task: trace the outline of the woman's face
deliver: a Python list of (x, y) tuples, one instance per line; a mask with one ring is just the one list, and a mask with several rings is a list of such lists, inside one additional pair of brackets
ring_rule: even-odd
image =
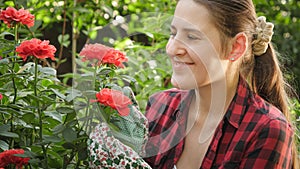
[(221, 47), (220, 34), (215, 26), (207, 9), (203, 6), (191, 0), (182, 0), (178, 2), (171, 25), (171, 35), (166, 48), (167, 53), (171, 60), (173, 68), (172, 83), (174, 86), (182, 89), (193, 89), (200, 88), (220, 80), (224, 79), (226, 67), (227, 67), (228, 61), (225, 57), (221, 55)]

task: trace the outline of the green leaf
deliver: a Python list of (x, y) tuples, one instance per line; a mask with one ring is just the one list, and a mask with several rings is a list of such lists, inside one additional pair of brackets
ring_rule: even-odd
[(56, 126), (52, 129), (53, 134), (57, 134), (62, 132), (65, 128), (66, 127), (62, 124), (60, 124)]
[(48, 142), (57, 143), (61, 141), (61, 138), (60, 138), (56, 136), (54, 136), (44, 135), (43, 137), (44, 141)]
[(6, 141), (0, 140), (0, 148), (5, 151), (6, 150), (10, 149), (9, 148), (9, 147), (8, 143), (4, 142)]
[(73, 113), (68, 113), (65, 120), (65, 123), (72, 121), (74, 121), (76, 118), (76, 113), (75, 112)]
[(4, 132), (8, 132), (6, 131), (10, 130), (10, 125), (4, 124), (5, 125), (1, 125), (0, 128), (0, 133)]
[(65, 34), (65, 35), (60, 34), (58, 37), (58, 40), (60, 44), (63, 44), (63, 46), (68, 47), (70, 45), (70, 41), (69, 38), (70, 38), (69, 34)]
[(9, 59), (5, 58), (0, 60), (0, 65), (3, 64), (5, 65), (9, 63)]
[(66, 96), (58, 91), (58, 90), (52, 88), (49, 90), (51, 90), (59, 97), (63, 99), (67, 98), (66, 97)]
[(31, 113), (25, 113), (22, 117), (23, 120), (27, 123), (32, 123), (36, 117), (35, 114)]
[(19, 135), (15, 133), (11, 132), (6, 132), (8, 131), (4, 132), (1, 132), (0, 135), (2, 136), (14, 138), (19, 138)]
[(62, 145), (65, 149), (76, 149), (76, 147), (73, 143), (67, 142)]
[(43, 113), (47, 116), (51, 117), (51, 118), (56, 120), (60, 122), (62, 122), (62, 118), (61, 114), (57, 111), (46, 111)]
[(40, 69), (41, 72), (48, 75), (56, 76), (56, 70), (54, 68), (48, 67), (44, 67)]
[(76, 111), (72, 108), (68, 107), (58, 107), (57, 109), (56, 107), (56, 111), (62, 114), (66, 114), (73, 113)]
[(114, 71), (112, 68), (108, 67), (104, 67), (102, 68), (97, 70), (97, 74), (98, 76), (101, 75), (106, 75), (112, 72), (113, 71)]
[(41, 85), (47, 87), (49, 87), (47, 86), (54, 84), (52, 83), (54, 82), (49, 79), (44, 79), (41, 81)]
[(67, 142), (71, 142), (75, 140), (77, 137), (77, 133), (71, 128), (66, 128), (62, 133), (62, 134), (64, 138)]

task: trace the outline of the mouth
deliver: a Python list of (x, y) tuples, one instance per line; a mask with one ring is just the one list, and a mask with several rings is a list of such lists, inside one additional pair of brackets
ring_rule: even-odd
[(180, 66), (181, 65), (182, 66), (187, 65), (190, 66), (188, 65), (193, 65), (196, 63), (189, 61), (184, 61), (180, 60), (176, 57), (174, 57), (173, 60), (174, 65), (176, 66)]

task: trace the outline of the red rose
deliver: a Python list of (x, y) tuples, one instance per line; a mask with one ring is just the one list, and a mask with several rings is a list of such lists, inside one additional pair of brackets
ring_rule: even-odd
[(3, 98), (3, 96), (0, 92), (0, 100), (4, 99)]
[(109, 51), (103, 58), (102, 62), (104, 63), (113, 64), (117, 66), (118, 67), (124, 68), (122, 67), (124, 67), (123, 62), (127, 62), (128, 60), (125, 55), (121, 52), (117, 50), (112, 49), (112, 50)]
[(79, 54), (79, 55), (83, 57), (82, 61), (91, 60), (89, 61), (96, 60), (100, 63), (98, 64), (112, 64), (118, 67), (124, 68), (123, 62), (125, 62), (128, 60), (125, 55), (121, 52), (112, 48), (106, 46), (101, 44), (96, 43), (94, 44), (86, 44)]
[(26, 10), (23, 9), (17, 10), (15, 8), (11, 7), (7, 7), (6, 10), (1, 10), (0, 13), (0, 20), (3, 20), (6, 25), (7, 23), (8, 27), (12, 27), (16, 24), (18, 23), (22, 23), (23, 25), (27, 25), (28, 27), (32, 27), (34, 24), (34, 15), (30, 14), (30, 12)]
[(24, 41), (16, 48), (16, 52), (18, 52), (18, 56), (22, 57), (24, 61), (26, 60), (28, 56), (33, 56), (40, 59), (50, 58), (53, 60), (55, 60), (54, 53), (56, 52), (56, 48), (52, 45), (49, 45), (49, 41), (47, 40), (42, 41), (38, 39), (34, 38), (34, 39)]
[(95, 59), (101, 61), (106, 54), (110, 49), (110, 48), (101, 44), (99, 44), (95, 43), (97, 44), (86, 44), (79, 54), (79, 55), (85, 57), (81, 60), (85, 61), (88, 60), (93, 60)]
[(120, 91), (116, 90), (108, 89), (109, 88), (105, 88), (100, 91), (100, 92), (96, 94), (97, 101), (102, 104), (110, 107), (118, 111), (118, 112), (121, 116), (125, 116), (129, 115), (130, 111), (128, 105), (132, 104), (131, 100)]
[(6, 167), (7, 165), (12, 164), (16, 165), (16, 167), (17, 169), (21, 169), (23, 165), (26, 165), (30, 159), (26, 157), (26, 158), (15, 156), (13, 155), (18, 154), (24, 154), (24, 150), (22, 149), (10, 149), (12, 150), (7, 150), (3, 152), (0, 153), (0, 167)]

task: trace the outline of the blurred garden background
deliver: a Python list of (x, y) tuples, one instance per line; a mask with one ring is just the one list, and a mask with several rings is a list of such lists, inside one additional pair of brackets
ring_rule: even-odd
[[(82, 91), (85, 86), (78, 86), (83, 78), (88, 76), (82, 68), (78, 58), (78, 54), (86, 43), (101, 43), (125, 52), (129, 60), (125, 68), (118, 72), (122, 77), (115, 82), (122, 86), (126, 85), (132, 87), (143, 113), (148, 97), (155, 92), (172, 87), (170, 83), (171, 65), (165, 53), (165, 46), (169, 37), (169, 25), (175, 6), (176, 2), (171, 0), (51, 0), (0, 0), (0, 10), (10, 6), (18, 9), (23, 8), (30, 11), (35, 17), (35, 24), (32, 28), (20, 27), (18, 33), (18, 39), (30, 39), (34, 37), (48, 41), (57, 48), (55, 55), (57, 61), (45, 60), (40, 61), (40, 71), (38, 87), (40, 98), (35, 97), (32, 91), (37, 88), (34, 84), (34, 71), (30, 69), (30, 59), (26, 62), (17, 59), (13, 50), (16, 39), (14, 29), (9, 29), (1, 20), (0, 25), (0, 92), (3, 96), (0, 103), (0, 151), (15, 148), (21, 148), (25, 150), (25, 156), (31, 159), (26, 167), (31, 168), (88, 168), (86, 146), (87, 134), (82, 126), (77, 113), (87, 107), (87, 101), (75, 102), (75, 99), (81, 98), (86, 94)], [(291, 101), (291, 116), (296, 127), (296, 141), (300, 142), (300, 106), (298, 97), (300, 90), (300, 0), (253, 0), (258, 14), (266, 16), (267, 20), (275, 24), (275, 33), (272, 41), (280, 55), (280, 60), (284, 69), (285, 77), (294, 89)], [(40, 115), (34, 114), (32, 103), (39, 106), (41, 110)], [(300, 153), (299, 143), (298, 148)]]

